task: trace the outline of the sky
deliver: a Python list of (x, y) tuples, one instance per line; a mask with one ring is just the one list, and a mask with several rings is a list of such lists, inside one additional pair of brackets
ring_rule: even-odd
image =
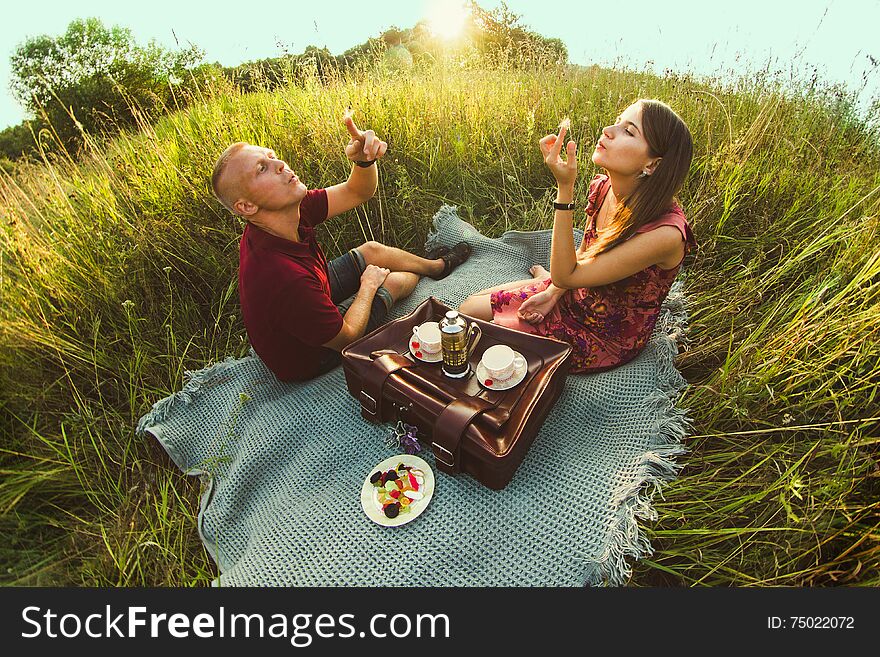
[[(507, 5), (529, 29), (565, 42), (572, 63), (614, 65), (663, 73), (667, 69), (701, 75), (747, 74), (766, 68), (809, 78), (814, 66), (824, 80), (847, 83), (865, 102), (880, 95), (880, 0), (739, 0), (718, 4), (709, 0), (624, 0), (602, 3), (591, 0), (507, 0)], [(60, 36), (74, 18), (98, 17), (106, 24), (129, 27), (140, 45), (153, 40), (167, 48), (194, 44), (206, 51), (205, 59), (228, 66), (289, 52), (300, 53), (308, 44), (327, 48), (335, 55), (393, 26), (406, 29), (438, 11), (437, 5), (461, 4), (456, 0), (333, 0), (315, 1), (289, 0), (285, 3), (169, 0), (124, 3), (117, 0), (41, 0), (37, 2), (15, 2), (14, 9), (5, 9), (0, 34), (0, 129), (20, 123), (27, 115), (8, 89), (11, 80), (10, 57), (27, 38), (44, 34)], [(501, 0), (478, 1), (485, 10), (500, 6)]]

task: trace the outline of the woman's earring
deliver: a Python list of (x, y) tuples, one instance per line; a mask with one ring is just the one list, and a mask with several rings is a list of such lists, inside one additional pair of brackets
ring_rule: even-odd
[(650, 175), (647, 171), (643, 171), (638, 177), (640, 179), (642, 179), (647, 177)]

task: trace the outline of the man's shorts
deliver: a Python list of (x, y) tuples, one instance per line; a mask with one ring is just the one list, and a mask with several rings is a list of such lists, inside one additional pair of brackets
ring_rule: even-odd
[[(342, 315), (348, 311), (360, 287), (361, 277), (366, 268), (366, 264), (362, 254), (355, 248), (328, 263), (328, 274), (332, 300)], [(369, 333), (383, 323), (394, 302), (392, 295), (384, 286), (380, 286), (373, 300), (367, 326), (364, 334)]]
[[(366, 268), (366, 263), (361, 253), (355, 248), (344, 254), (334, 259), (328, 263), (328, 275), (331, 293), (331, 299), (341, 314), (345, 315), (351, 306), (360, 287), (360, 278)], [(380, 286), (372, 302), (368, 321), (364, 334), (365, 335), (383, 324), (394, 302), (392, 295), (384, 286)], [(341, 354), (335, 350), (325, 349), (328, 353), (322, 362), (321, 373), (325, 372), (341, 363)]]

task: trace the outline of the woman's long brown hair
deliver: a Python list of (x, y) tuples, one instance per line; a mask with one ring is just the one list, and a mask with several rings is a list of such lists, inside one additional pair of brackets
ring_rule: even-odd
[(587, 249), (586, 256), (593, 257), (610, 249), (634, 235), (638, 229), (658, 217), (672, 206), (688, 172), (692, 160), (693, 144), (689, 129), (682, 119), (666, 104), (656, 100), (640, 99), (643, 133), (648, 144), (650, 157), (662, 157), (651, 175), (639, 179), (632, 193), (619, 199), (615, 213), (609, 223), (608, 229)]

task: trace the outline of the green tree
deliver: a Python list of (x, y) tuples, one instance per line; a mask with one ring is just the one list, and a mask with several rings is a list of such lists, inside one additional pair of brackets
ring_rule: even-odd
[(41, 128), (39, 121), (35, 120), (25, 121), (16, 126), (12, 126), (0, 131), (0, 157), (4, 157), (9, 160), (16, 160), (35, 153), (36, 149), (34, 134), (38, 133)]
[(567, 49), (561, 39), (545, 37), (522, 26), (520, 22), (521, 16), (512, 12), (503, 1), (499, 7), (491, 11), (484, 10), (471, 0), (468, 4), (471, 16), (470, 32), (472, 41), (483, 57), (493, 63), (513, 68), (552, 65), (568, 63)]
[(380, 58), (388, 51), (405, 49), (414, 60), (434, 60), (442, 56), (461, 57), (466, 60), (476, 54), (476, 60), (482, 65), (511, 68), (540, 67), (568, 63), (567, 49), (560, 39), (548, 38), (528, 29), (521, 24), (521, 16), (512, 12), (505, 3), (490, 11), (484, 10), (475, 2), (468, 2), (470, 13), (464, 31), (463, 38), (453, 46), (437, 38), (426, 21), (421, 21), (410, 29), (390, 28), (380, 35), (348, 50), (339, 58), (342, 66), (348, 68)]
[(545, 37), (522, 26), (520, 15), (513, 13), (504, 3), (489, 12), (473, 2), (469, 2), (470, 14), (462, 39), (453, 46), (435, 36), (426, 21), (420, 21), (414, 27), (404, 29), (394, 26), (335, 57), (327, 49), (308, 46), (300, 56), (286, 53), (281, 57), (263, 59), (224, 69), (225, 78), (243, 92), (271, 90), (286, 84), (297, 84), (304, 76), (315, 75), (322, 81), (333, 75), (372, 66), (381, 60), (389, 69), (408, 68), (415, 63), (430, 63), (442, 58), (450, 58), (485, 66), (512, 68), (542, 67), (568, 63), (567, 49), (561, 40)]
[(323, 81), (338, 68), (337, 60), (326, 47), (320, 48), (310, 45), (299, 55), (285, 54), (280, 57), (266, 58), (245, 63), (226, 70), (227, 77), (243, 92), (248, 93), (260, 91), (269, 91), (288, 84), (295, 84), (306, 76), (314, 75)]
[(170, 52), (151, 41), (146, 47), (136, 44), (130, 29), (116, 26), (108, 28), (97, 18), (73, 20), (63, 35), (56, 37), (46, 35), (30, 38), (17, 48), (11, 59), (13, 91), (29, 110), (50, 122), (66, 147), (77, 146), (82, 140), (82, 133), (105, 133), (136, 125), (138, 117), (155, 118), (173, 99), (172, 85), (182, 83), (204, 55), (196, 46)]

